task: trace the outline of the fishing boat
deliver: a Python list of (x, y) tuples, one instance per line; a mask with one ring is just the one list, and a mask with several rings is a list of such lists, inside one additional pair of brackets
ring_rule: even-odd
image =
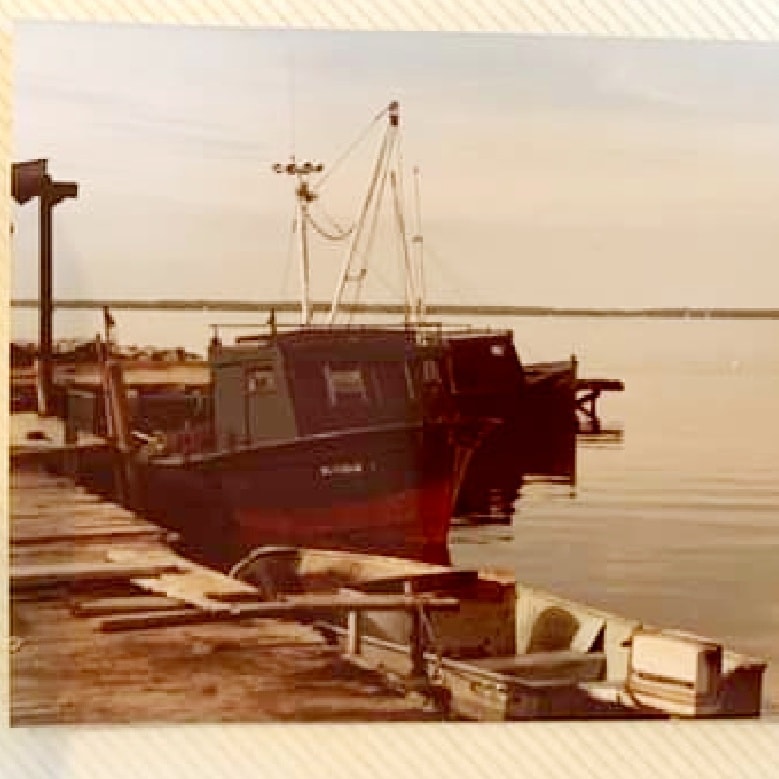
[[(201, 414), (188, 416), (167, 435), (154, 430), (136, 430), (144, 444), (124, 452), (132, 473), (134, 500), (152, 516), (181, 533), (186, 542), (214, 562), (231, 561), (259, 544), (286, 543), (395, 553), (426, 559), (447, 559), (447, 533), (468, 460), (496, 421), (456, 411), (446, 368), (452, 350), (436, 329), (424, 326), (409, 314), (396, 326), (353, 325), (336, 322), (344, 287), (355, 278), (354, 262), (378, 191), (375, 181), (387, 178), (391, 144), (385, 144), (375, 167), (369, 191), (348, 250), (330, 315), (325, 322), (315, 322), (310, 292), (309, 233), (319, 228), (311, 209), (319, 196), (313, 181), (324, 166), (294, 160), (273, 169), (295, 179), (296, 222), (300, 239), (300, 322), (294, 325), (279, 323), (273, 315), (265, 325), (226, 343), (216, 325), (208, 353), (210, 382)], [(124, 393), (109, 370), (107, 397), (121, 400)], [(390, 138), (397, 130), (398, 108), (395, 102), (388, 107)], [(118, 432), (127, 413), (114, 407), (116, 418), (108, 428)]]
[(462, 719), (489, 720), (757, 717), (760, 713), (765, 660), (731, 650), (715, 640), (676, 629), (658, 627), (582, 604), (517, 582), (508, 572), (465, 570), (387, 557), (334, 551), (276, 547), (256, 549), (232, 570), (232, 575), (257, 587), (270, 600), (282, 600), (291, 593), (336, 592), (355, 595), (401, 593), (457, 600), (457, 610), (410, 613), (364, 612), (344, 624), (322, 616), (316, 624), (328, 639), (341, 645), (353, 661), (381, 671), (401, 688), (428, 695), (445, 716)]
[(132, 456), (143, 509), (182, 534), (193, 547), (206, 550), (210, 559), (233, 561), (257, 544), (284, 543), (395, 553), (426, 559), (446, 559), (447, 534), (460, 482), (469, 458), (490, 423), (460, 422), (445, 411), (445, 384), (431, 380), (444, 354), (418, 342), (414, 331), (404, 329), (316, 327), (310, 326), (240, 338), (228, 345), (215, 338), (208, 353), (212, 376), (212, 410), (199, 425), (190, 424), (172, 436), (152, 437)]
[[(448, 527), (464, 483), (484, 476), (514, 479), (544, 436), (529, 437), (528, 419), (538, 420), (514, 346), (512, 333), (444, 326), (427, 320), (420, 233), (407, 235), (399, 144), (399, 105), (394, 101), (375, 118), (387, 125), (355, 223), (347, 229), (323, 227), (318, 209), (326, 176), (321, 164), (293, 159), (272, 169), (294, 180), (296, 230), (299, 238), (300, 320), (294, 324), (278, 322), (273, 314), (267, 323), (225, 342), (223, 326), (215, 325), (208, 356), (209, 383), (202, 394), (181, 393), (181, 413), (173, 413), (169, 395), (163, 398), (165, 419), (150, 412), (154, 397), (140, 398), (130, 421), (143, 446), (124, 446), (137, 476), (134, 491), (139, 505), (217, 559), (231, 560), (260, 543), (287, 543), (390, 552), (430, 558), (433, 549), (445, 550)], [(402, 321), (394, 325), (355, 324), (350, 320), (363, 284), (383, 200), (392, 202), (392, 225), (397, 228), (405, 296)], [(310, 248), (314, 233), (346, 246), (331, 304), (322, 321), (317, 321), (311, 295)], [(488, 454), (474, 470), (468, 466), (482, 444)]]

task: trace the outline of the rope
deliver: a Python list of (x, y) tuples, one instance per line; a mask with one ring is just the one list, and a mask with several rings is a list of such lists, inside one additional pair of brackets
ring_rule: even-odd
[(411, 260), (409, 254), (403, 202), (403, 184), (402, 173), (403, 165), (402, 156), (399, 151), (397, 155), (396, 168), (391, 179), (397, 224), (398, 226), (402, 260), (404, 268), (406, 305), (406, 319), (414, 318), (415, 294), (415, 284), (412, 274)]
[[(375, 240), (377, 232), (377, 226), (383, 198), (386, 187), (386, 181), (389, 171), (389, 167), (385, 165), (382, 173), (375, 205), (364, 249), (360, 258), (357, 280), (352, 302), (356, 304), (359, 300), (367, 270), (364, 266), (365, 264), (365, 257), (370, 251)], [(349, 314), (349, 323), (351, 324), (355, 312)]]
[(436, 264), (438, 269), (445, 272), (448, 277), (449, 284), (448, 284), (450, 292), (452, 292), (459, 303), (465, 303), (465, 298), (463, 294), (462, 279), (454, 272), (452, 268), (448, 266), (431, 246), (427, 241), (425, 247), (426, 256), (431, 257)]
[(440, 645), (432, 623), (422, 604), (419, 608), (420, 618), (423, 628), (427, 634), (429, 645), (433, 649), (433, 653), (435, 657), (435, 661), (433, 669), (430, 675), (430, 681), (435, 681), (439, 675), (442, 664), (442, 653)]
[(367, 217), (373, 202), (379, 177), (385, 165), (389, 136), (385, 134), (377, 160), (372, 173), (367, 195), (364, 200), (360, 215), (356, 223), (356, 234), (343, 267), (338, 296), (342, 296), (346, 288), (352, 263), (357, 254), (359, 240)]
[(388, 111), (388, 107), (386, 107), (377, 114), (356, 138), (345, 150), (328, 169), (314, 186), (313, 190), (315, 193), (319, 191), (325, 183), (340, 165), (354, 150), (365, 138), (377, 122), (385, 117)]
[(283, 297), (286, 291), (289, 279), (289, 275), (292, 264), (293, 256), (293, 248), (295, 235), (297, 231), (297, 208), (295, 208), (292, 219), (292, 224), (288, 242), (286, 261), (281, 282), (280, 296)]
[(328, 231), (316, 222), (310, 212), (309, 210), (306, 215), (308, 224), (323, 238), (330, 241), (342, 241), (349, 237), (354, 231), (355, 225), (352, 225), (348, 230), (344, 230), (336, 224), (335, 226), (341, 231), (337, 234)]

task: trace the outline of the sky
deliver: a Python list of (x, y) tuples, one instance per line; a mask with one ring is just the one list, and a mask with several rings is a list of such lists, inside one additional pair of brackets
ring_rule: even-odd
[[(270, 169), (291, 156), (322, 162), (328, 169), (392, 99), (401, 101), (403, 162), (419, 167), (426, 282), (429, 302), (588, 307), (703, 306), (776, 308), (779, 299), (779, 44), (647, 41), (475, 34), (318, 32), (30, 23), (18, 25), (15, 38), (13, 146), (16, 161), (46, 156), (53, 177), (80, 182), (79, 198), (56, 207), (54, 220), (55, 298), (298, 298), (291, 181)], [(384, 127), (378, 122), (327, 184), (317, 208), (344, 226), (353, 222)], [(37, 209), (30, 204), (15, 207), (13, 297), (37, 295)], [(366, 278), (364, 300), (388, 300), (401, 295), (399, 264), (390, 235), (381, 233)], [(344, 247), (312, 242), (313, 297), (330, 299)]]

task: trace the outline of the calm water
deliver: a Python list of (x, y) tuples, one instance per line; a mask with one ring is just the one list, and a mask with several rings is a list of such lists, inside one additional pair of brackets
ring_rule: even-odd
[(665, 321), (529, 321), (513, 323), (522, 352), (541, 357), (542, 347), (563, 352), (571, 339), (582, 361), (582, 375), (618, 377), (626, 382), (626, 393), (605, 398), (601, 406), (604, 418), (618, 420), (624, 428), (624, 442), (614, 445), (580, 444), (576, 490), (540, 484), (524, 486), (511, 528), (457, 528), (452, 537), (452, 558), (461, 565), (489, 562), (514, 569), (520, 580), (656, 624), (680, 627), (723, 639), (727, 644), (774, 661), (766, 685), (772, 708), (779, 711), (779, 322)]
[[(451, 535), (451, 552), (456, 565), (492, 564), (513, 569), (521, 581), (658, 625), (680, 627), (718, 638), (735, 648), (772, 661), (766, 687), (772, 711), (779, 712), (779, 322), (529, 318), (492, 322), (514, 329), (520, 354), (527, 362), (563, 358), (576, 352), (584, 376), (622, 378), (627, 392), (605, 397), (601, 405), (604, 421), (620, 423), (625, 433), (621, 444), (580, 444), (577, 487), (542, 484), (524, 485), (511, 526), (457, 527)], [(247, 321), (246, 315), (116, 312), (118, 338), (124, 343), (181, 345), (203, 351), (211, 321)], [(99, 313), (61, 313), (54, 324), (58, 335), (92, 334), (100, 328)], [(35, 337), (35, 313), (14, 312), (15, 336)]]

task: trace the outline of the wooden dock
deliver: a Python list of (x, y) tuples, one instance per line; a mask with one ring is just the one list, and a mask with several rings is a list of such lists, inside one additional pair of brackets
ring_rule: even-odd
[(357, 613), (363, 608), (409, 609), (403, 597), (371, 595), (357, 603), (343, 596), (317, 603), (303, 599), (263, 604), (256, 588), (183, 559), (171, 550), (164, 530), (123, 509), (84, 491), (66, 478), (50, 475), (27, 453), (12, 460), (10, 479), (10, 721), (14, 725), (139, 722), (377, 721), (441, 719), (420, 697), (394, 689), (377, 673), (352, 663), (300, 616), (322, 610)]

